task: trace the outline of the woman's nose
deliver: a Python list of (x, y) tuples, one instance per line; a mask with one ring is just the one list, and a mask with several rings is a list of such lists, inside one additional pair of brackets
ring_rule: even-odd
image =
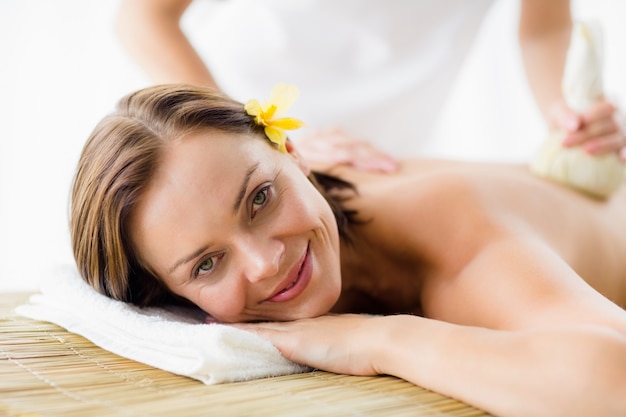
[(276, 240), (262, 241), (253, 239), (249, 239), (242, 247), (243, 257), (245, 260), (244, 273), (247, 280), (252, 283), (258, 282), (266, 278), (274, 276), (279, 272), (281, 263), (285, 252), (285, 246), (283, 242)]

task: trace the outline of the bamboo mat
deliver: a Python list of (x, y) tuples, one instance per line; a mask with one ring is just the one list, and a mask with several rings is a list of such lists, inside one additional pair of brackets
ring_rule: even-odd
[(413, 385), (397, 378), (385, 376), (361, 377), (338, 375), (321, 371), (236, 383), (208, 386), (189, 378), (179, 376), (117, 356), (94, 345), (85, 339), (50, 323), (36, 321), (15, 315), (12, 308), (27, 301), (29, 294), (0, 294), (0, 417), (62, 416), (66, 417), (135, 416), (174, 416), (178, 417), (209, 416), (439, 416), (473, 417), (488, 416), (483, 412), (456, 401)]

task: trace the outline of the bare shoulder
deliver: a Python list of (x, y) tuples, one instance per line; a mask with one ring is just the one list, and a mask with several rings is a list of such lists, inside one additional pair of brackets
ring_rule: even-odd
[[(533, 232), (570, 261), (580, 254), (574, 249), (582, 247), (581, 242), (604, 240), (614, 246), (626, 249), (626, 237), (620, 230), (626, 230), (626, 185), (609, 200), (598, 200), (564, 186), (533, 176), (526, 167), (503, 164), (485, 164), (439, 161), (417, 160), (406, 164), (398, 174), (389, 176), (358, 173), (351, 175), (348, 179), (355, 182), (362, 196), (358, 208), (389, 228), (404, 230), (413, 233), (416, 227), (423, 233), (430, 229), (437, 229), (436, 237), (448, 239), (465, 235), (462, 231), (472, 231), (471, 239), (476, 241), (486, 234), (508, 230), (513, 233)], [(429, 241), (438, 242), (432, 236), (428, 236)], [(441, 235), (448, 230), (448, 236)]]
[[(360, 174), (347, 178), (357, 184), (360, 194), (354, 206), (370, 220), (364, 234), (368, 240), (389, 253), (397, 253), (419, 260), (423, 283), (421, 297), (425, 311), (429, 316), (466, 324), (477, 324), (489, 327), (526, 325), (533, 315), (526, 313), (532, 309), (540, 311), (555, 303), (565, 305), (570, 313), (589, 301), (570, 303), (564, 294), (580, 291), (583, 300), (594, 300), (585, 315), (604, 303), (593, 289), (620, 304), (626, 299), (625, 261), (617, 254), (626, 252), (626, 237), (614, 230), (626, 227), (626, 194), (623, 189), (609, 201), (595, 200), (577, 192), (532, 176), (525, 168), (501, 165), (426, 162), (409, 165), (396, 176), (385, 177)], [(540, 306), (535, 300), (551, 300)], [(493, 299), (494, 292), (499, 294), (498, 304)], [(481, 310), (476, 305), (492, 306)]]
[(500, 171), (508, 172), (509, 167), (493, 171), (485, 171), (486, 165), (424, 160), (406, 164), (398, 174), (390, 175), (344, 172), (343, 176), (357, 185), (360, 197), (354, 200), (354, 207), (368, 223), (367, 234), (386, 249), (401, 251), (410, 256), (418, 257), (427, 263), (438, 266), (438, 270), (444, 266), (452, 273), (463, 265), (480, 244), (502, 228), (503, 212), (504, 208), (493, 191), (493, 180), (504, 174)]
[(335, 173), (357, 185), (358, 195), (346, 202), (350, 209), (355, 209), (361, 222), (353, 227), (354, 238), (346, 250), (342, 249), (342, 260), (344, 280), (351, 281), (352, 276), (358, 277), (358, 285), (362, 287), (368, 283), (364, 291), (379, 298), (389, 312), (415, 312), (422, 315), (422, 289), (425, 283), (437, 277), (454, 276), (472, 256), (473, 245), (491, 231), (485, 211), (480, 209), (480, 194), (471, 180), (455, 172), (433, 166), (423, 170), (421, 166), (419, 170), (406, 170), (394, 175), (376, 175), (358, 172)]

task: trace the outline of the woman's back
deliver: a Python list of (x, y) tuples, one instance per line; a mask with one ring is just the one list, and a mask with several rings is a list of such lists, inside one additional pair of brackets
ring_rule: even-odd
[[(366, 270), (373, 276), (387, 275), (387, 271), (394, 270), (393, 281), (403, 282), (404, 291), (413, 287), (411, 301), (422, 297), (422, 280), (454, 276), (461, 272), (485, 245), (504, 236), (512, 236), (538, 240), (549, 246), (595, 289), (621, 306), (626, 305), (626, 229), (626, 186), (607, 201), (594, 199), (576, 191), (533, 176), (522, 166), (468, 163), (432, 160), (412, 160), (404, 163), (397, 175), (378, 175), (355, 172), (342, 168), (334, 172), (357, 184), (360, 196), (351, 203), (368, 222), (357, 228), (356, 251), (366, 252), (367, 265), (359, 265), (353, 252), (347, 248), (346, 274), (355, 269), (361, 277)], [(378, 254), (384, 254), (375, 264), (369, 261)], [(358, 242), (361, 237), (370, 243), (364, 245)]]

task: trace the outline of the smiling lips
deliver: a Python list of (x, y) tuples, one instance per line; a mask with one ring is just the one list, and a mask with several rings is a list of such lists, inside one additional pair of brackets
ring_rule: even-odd
[(293, 299), (302, 293), (307, 286), (312, 276), (312, 267), (308, 245), (306, 251), (300, 260), (292, 269), (289, 273), (287, 279), (280, 286), (281, 289), (272, 296), (265, 300), (267, 301), (276, 302), (284, 302)]

